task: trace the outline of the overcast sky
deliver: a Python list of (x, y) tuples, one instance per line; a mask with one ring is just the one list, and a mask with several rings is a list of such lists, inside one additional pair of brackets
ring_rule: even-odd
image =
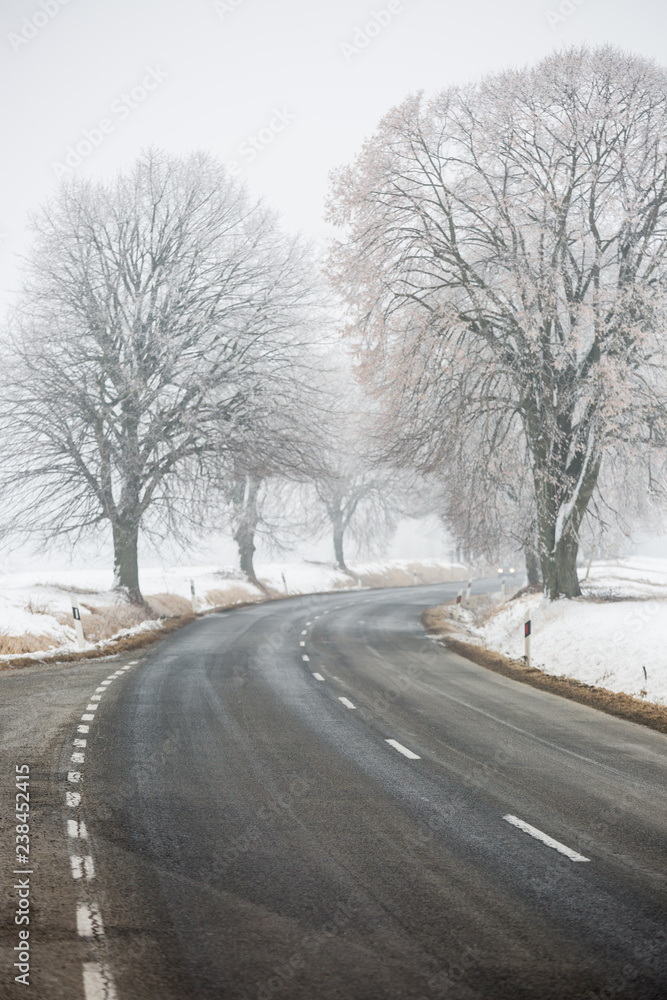
[[(70, 146), (86, 153), (74, 169), (84, 176), (106, 177), (131, 164), (142, 148), (151, 144), (179, 154), (202, 147), (233, 164), (255, 190), (283, 213), (286, 224), (322, 239), (328, 235), (322, 216), (329, 169), (350, 160), (382, 115), (409, 93), (421, 88), (428, 92), (502, 68), (534, 61), (562, 44), (610, 42), (667, 62), (667, 6), (657, 0), (559, 0), (538, 0), (409, 0), (369, 3), (350, 0), (89, 0), (3, 0), (1, 13), (3, 105), (5, 113), (0, 256), (4, 297), (17, 283), (16, 256), (24, 245), (27, 214), (54, 191)], [(373, 11), (379, 17), (363, 35), (356, 32), (373, 20)]]
[(409, 93), (424, 88), (428, 93), (502, 68), (530, 64), (561, 45), (611, 43), (667, 63), (667, 5), (657, 0), (414, 0), (366, 2), (346, 0), (60, 0), (3, 0), (0, 13), (4, 123), (3, 187), (0, 209), (0, 307), (9, 301), (18, 281), (17, 255), (25, 248), (27, 214), (47, 199), (68, 167), (86, 177), (105, 178), (130, 165), (142, 149), (150, 144), (178, 154), (201, 148), (211, 151), (245, 177), (251, 188), (282, 213), (286, 225), (325, 241), (330, 233), (322, 218), (329, 170), (350, 160), (383, 114)]

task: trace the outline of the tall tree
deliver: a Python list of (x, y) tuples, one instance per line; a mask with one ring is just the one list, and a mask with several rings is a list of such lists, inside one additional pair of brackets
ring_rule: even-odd
[(242, 186), (209, 156), (195, 155), (183, 160), (149, 151), (127, 175), (106, 186), (78, 180), (64, 185), (56, 199), (36, 217), (21, 309), (17, 317), (3, 381), (4, 495), (16, 528), (48, 538), (80, 535), (106, 523), (112, 530), (116, 586), (140, 602), (137, 548), (140, 529), (156, 537), (186, 537), (189, 528), (206, 520), (206, 497), (224, 459), (230, 466), (254, 444), (253, 466), (273, 469), (272, 436), (263, 434), (304, 369), (298, 362), (308, 351), (306, 331), (318, 296), (308, 248), (282, 232), (275, 215), (249, 198)]
[(650, 448), (666, 445), (664, 320), (667, 273), (667, 73), (649, 61), (607, 48), (561, 51), (531, 69), (489, 77), (476, 86), (453, 88), (426, 102), (417, 95), (389, 113), (353, 165), (335, 175), (330, 218), (350, 231), (333, 252), (331, 275), (350, 306), (351, 326), (365, 353), (367, 378), (389, 401), (387, 422), (394, 437), (394, 453), (425, 471), (438, 467), (451, 435), (474, 433), (480, 443), (479, 461), (521, 436), (529, 462), (544, 586), (551, 598), (579, 594), (576, 560), (581, 523), (596, 488), (605, 454), (620, 441)]

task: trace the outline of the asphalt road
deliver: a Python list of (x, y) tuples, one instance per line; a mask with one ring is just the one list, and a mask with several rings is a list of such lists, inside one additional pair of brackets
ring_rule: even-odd
[[(667, 737), (496, 675), (443, 649), (426, 636), (419, 622), (420, 610), (453, 596), (456, 584), (292, 599), (206, 617), (167, 639), (126, 669), (128, 661), (0, 676), (8, 720), (16, 727), (18, 693), (24, 705), (47, 704), (49, 689), (75, 710), (49, 716), (50, 735), (33, 754), (38, 769), (36, 899), (35, 997), (86, 999), (285, 998), (367, 1000), (628, 998), (667, 998)], [(80, 722), (95, 683), (99, 708)], [(75, 739), (83, 740), (80, 765), (70, 762)], [(11, 933), (5, 927), (0, 954), (7, 959)]]

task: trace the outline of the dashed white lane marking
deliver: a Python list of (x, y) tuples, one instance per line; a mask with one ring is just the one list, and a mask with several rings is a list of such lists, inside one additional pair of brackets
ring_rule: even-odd
[(79, 733), (84, 734), (88, 734), (91, 728), (87, 725), (78, 725), (77, 730)]
[(81, 797), (80, 793), (76, 792), (66, 791), (66, 803), (68, 807), (72, 808), (76, 808), (80, 805), (81, 801)]
[(303, 640), (300, 641), (300, 646), (303, 647), (306, 645), (305, 641)]
[(75, 880), (80, 880), (85, 876), (86, 880), (92, 880), (95, 876), (95, 872), (93, 860), (90, 855), (83, 856), (75, 855), (71, 855), (70, 860), (72, 875)]
[(103, 693), (106, 691), (106, 687), (102, 686), (100, 686), (95, 689), (96, 691), (96, 693)]
[(71, 756), (72, 763), (79, 764), (83, 764), (85, 760), (85, 755), (80, 752), (74, 752)]
[(315, 672), (313, 672), (313, 676), (316, 680), (320, 681), (324, 681), (324, 677), (319, 673)]
[(385, 741), (399, 752), (408, 758), (414, 760), (421, 759), (419, 755), (415, 754), (415, 753), (393, 739), (386, 739)]
[(109, 678), (104, 681), (102, 681), (100, 686), (97, 690), (108, 687), (113, 681), (113, 678)]
[(81, 779), (81, 775), (80, 772), (73, 771), (69, 771), (67, 776), (67, 780), (71, 783), (79, 783)]
[(86, 706), (86, 711), (90, 713), (90, 712), (94, 712), (98, 709), (98, 704), (91, 701), (91, 703)]
[(101, 697), (103, 697), (99, 694), (95, 694), (91, 695), (91, 702), (96, 701), (94, 702), (98, 702), (101, 701)]
[(356, 709), (356, 707), (350, 700), (345, 697), (339, 696), (338, 700), (342, 702), (348, 709)]
[(117, 996), (113, 983), (108, 973), (107, 974), (100, 963), (84, 963), (83, 968), (83, 980), (85, 1000), (116, 1000)]
[(512, 815), (509, 814), (504, 816), (504, 820), (536, 839), (567, 857), (574, 862), (589, 862), (589, 859), (552, 838), (538, 829)]
[(101, 916), (97, 904), (93, 903), (79, 902), (77, 906), (76, 916), (77, 932), (80, 937), (88, 938), (101, 937), (104, 932)]
[(306, 627), (308, 627), (312, 625), (312, 621), (309, 621), (305, 623), (306, 625)]
[(87, 740), (78, 738), (73, 739), (73, 745), (76, 747), (86, 748), (87, 744)]
[(306, 654), (302, 654), (302, 660), (305, 662), (309, 662), (310, 659), (308, 655)]
[(84, 821), (69, 819), (67, 822), (68, 835), (70, 838), (77, 839), (88, 840), (88, 835)]
[(84, 713), (81, 718), (84, 722), (94, 721), (94, 715), (89, 713)]
[(307, 635), (307, 629), (303, 629), (300, 634), (303, 636), (303, 635)]

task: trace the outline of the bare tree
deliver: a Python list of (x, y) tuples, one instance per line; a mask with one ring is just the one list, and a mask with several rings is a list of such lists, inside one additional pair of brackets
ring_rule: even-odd
[(536, 512), (541, 570), (549, 597), (579, 594), (576, 564), (580, 528), (607, 453), (620, 442), (649, 451), (667, 442), (664, 337), (667, 260), (667, 73), (646, 60), (605, 49), (561, 51), (532, 69), (489, 77), (476, 86), (446, 90), (428, 103), (416, 95), (388, 114), (355, 163), (336, 175), (330, 218), (349, 229), (348, 239), (334, 250), (330, 272), (351, 308), (350, 328), (364, 348), (366, 378), (389, 400), (387, 422), (394, 438), (393, 455), (426, 471), (439, 467), (454, 435), (475, 435), (479, 462), (522, 439), (527, 456)]
[(206, 155), (195, 155), (183, 160), (149, 151), (131, 172), (109, 186), (78, 181), (67, 184), (34, 220), (35, 240), (28, 262), (22, 307), (16, 319), (3, 381), (4, 494), (6, 507), (14, 509), (13, 528), (49, 539), (81, 535), (108, 523), (113, 537), (116, 586), (140, 602), (137, 549), (140, 528), (154, 538), (186, 538), (190, 529), (206, 522), (208, 494), (224, 463), (231, 466), (253, 446), (252, 469), (275, 470), (276, 414), (293, 395), (293, 382), (304, 373), (308, 350), (306, 333), (318, 295), (308, 247), (282, 233), (275, 215), (249, 199), (242, 186)]

